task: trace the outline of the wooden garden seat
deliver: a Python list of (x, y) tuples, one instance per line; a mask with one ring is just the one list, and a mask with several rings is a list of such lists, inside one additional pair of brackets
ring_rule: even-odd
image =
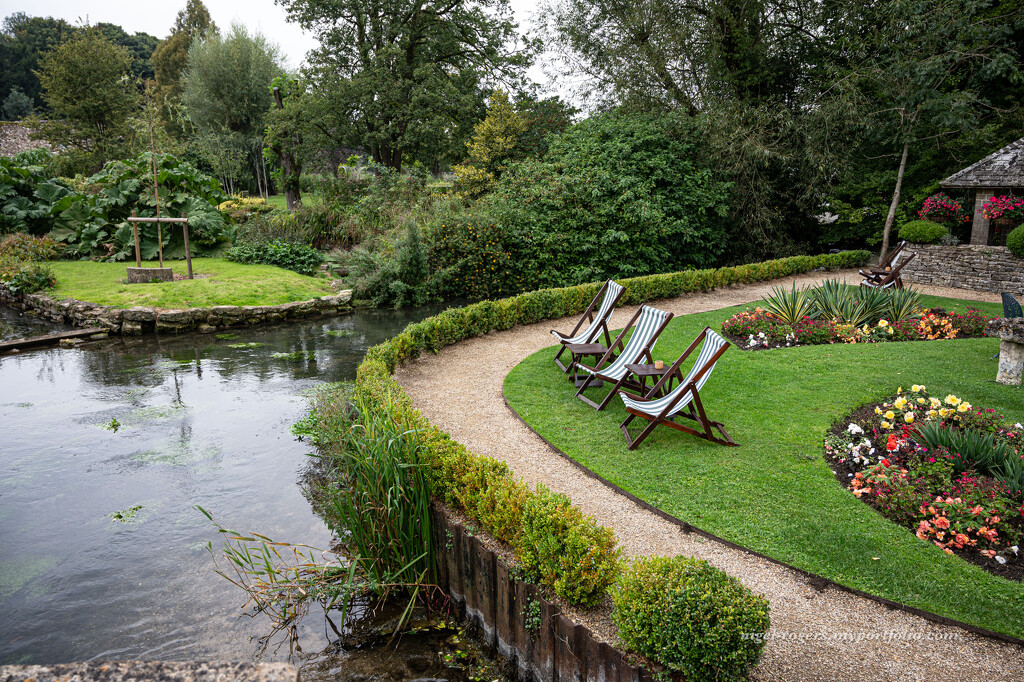
[[(563, 372), (568, 372), (577, 358), (574, 356), (568, 367), (561, 362), (559, 358), (569, 345), (591, 344), (600, 339), (603, 331), (606, 345), (612, 344), (608, 325), (608, 321), (617, 303), (624, 293), (624, 288), (612, 280), (608, 280), (601, 288), (571, 332), (567, 335), (551, 329), (551, 333), (559, 341), (560, 347), (554, 358), (555, 362)], [(579, 331), (587, 320), (589, 324), (586, 329)]]

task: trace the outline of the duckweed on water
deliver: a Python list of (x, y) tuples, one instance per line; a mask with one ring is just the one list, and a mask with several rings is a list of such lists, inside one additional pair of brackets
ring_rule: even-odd
[(135, 520), (136, 514), (144, 507), (141, 505), (135, 505), (125, 510), (115, 511), (108, 515), (114, 521), (127, 524), (132, 522)]
[(334, 337), (348, 337), (356, 335), (355, 330), (327, 330), (325, 333), (326, 335)]
[(315, 351), (311, 350), (306, 351), (298, 351), (290, 353), (285, 353), (281, 352), (272, 354), (273, 359), (278, 359), (292, 361), (300, 361), (308, 359), (315, 359)]
[(228, 348), (237, 349), (249, 349), (262, 347), (265, 344), (257, 342), (249, 342), (247, 343), (236, 343), (227, 345)]
[(238, 334), (228, 333), (218, 334), (214, 337), (220, 340), (229, 340), (237, 338)]

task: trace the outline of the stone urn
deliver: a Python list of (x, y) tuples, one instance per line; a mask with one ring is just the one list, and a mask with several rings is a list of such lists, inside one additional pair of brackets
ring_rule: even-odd
[(996, 379), (999, 383), (1011, 385), (1021, 385), (1024, 372), (1024, 318), (998, 318), (990, 321), (986, 326), (985, 335), (1000, 338), (999, 366)]

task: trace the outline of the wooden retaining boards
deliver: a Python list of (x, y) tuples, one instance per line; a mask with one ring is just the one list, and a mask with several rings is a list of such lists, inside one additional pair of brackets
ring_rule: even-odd
[(105, 328), (90, 328), (51, 334), (28, 338), (23, 338), (0, 342), (0, 354), (29, 349), (57, 345), (64, 339), (79, 339), (91, 337), (97, 334), (108, 333)]
[[(558, 605), (546, 599), (537, 586), (515, 579), (502, 557), (492, 551), (477, 537), (435, 505), (432, 511), (439, 562), (438, 578), (440, 585), (465, 612), (467, 618), (481, 629), (486, 642), (511, 661), (523, 682), (653, 682), (652, 672), (630, 663), (622, 652), (596, 638), (588, 628), (572, 621), (561, 613)], [(539, 628), (531, 632), (526, 625), (526, 610), (539, 608)]]

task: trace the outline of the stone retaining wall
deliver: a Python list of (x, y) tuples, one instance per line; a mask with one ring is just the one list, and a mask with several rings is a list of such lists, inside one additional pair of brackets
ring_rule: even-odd
[(916, 257), (905, 266), (902, 272), (903, 281), (910, 284), (935, 285), (996, 293), (1007, 291), (1019, 296), (1024, 290), (1024, 259), (1016, 258), (1006, 247), (971, 245), (948, 246), (928, 244), (907, 244), (907, 250), (918, 253)]
[(21, 310), (30, 310), (49, 320), (85, 328), (102, 327), (115, 334), (136, 335), (146, 333), (173, 334), (196, 331), (207, 333), (231, 327), (256, 326), (313, 317), (341, 315), (351, 312), (351, 290), (342, 291), (337, 295), (273, 306), (219, 306), (178, 310), (161, 310), (150, 307), (134, 307), (126, 309), (104, 306), (72, 299), (56, 300), (44, 294), (13, 295), (4, 285), (0, 283), (0, 303)]

